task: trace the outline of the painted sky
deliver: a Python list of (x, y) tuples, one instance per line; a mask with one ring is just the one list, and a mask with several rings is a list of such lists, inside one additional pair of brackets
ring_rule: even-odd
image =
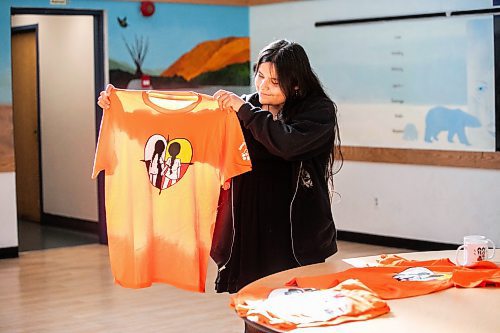
[[(152, 17), (146, 18), (141, 15), (139, 8), (140, 2), (107, 1), (71, 0), (67, 6), (49, 6), (48, 1), (32, 0), (0, 0), (0, 39), (2, 43), (0, 47), (0, 104), (10, 104), (12, 100), (11, 92), (10, 71), (11, 64), (10, 59), (11, 50), (9, 41), (10, 29), (10, 7), (23, 7), (104, 10), (107, 16), (107, 38), (109, 58), (132, 65), (132, 61), (126, 49), (123, 38), (132, 44), (135, 36), (146, 36), (149, 40), (149, 50), (142, 67), (147, 70), (163, 70), (167, 68), (183, 54), (201, 42), (231, 36), (249, 36), (249, 16), (247, 7), (204, 5), (164, 3), (156, 3), (156, 12)], [(129, 26), (124, 29), (118, 25), (117, 18), (126, 16)]]
[[(149, 41), (149, 49), (143, 65), (144, 70), (165, 70), (181, 56), (203, 41), (218, 39), (230, 36), (236, 36), (241, 37), (249, 35), (248, 12), (238, 7), (181, 4), (157, 5), (155, 14), (151, 17), (145, 18), (140, 13), (138, 3), (110, 3), (107, 7), (109, 39), (109, 58), (115, 60), (132, 64), (131, 59), (127, 51), (123, 38), (125, 38), (129, 44), (133, 43), (135, 37), (145, 36)], [(117, 21), (117, 17), (127, 17), (128, 28), (121, 28)]]

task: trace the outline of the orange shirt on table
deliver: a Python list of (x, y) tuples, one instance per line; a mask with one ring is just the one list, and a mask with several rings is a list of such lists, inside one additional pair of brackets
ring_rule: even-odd
[(450, 288), (455, 286), (460, 287), (492, 286), (500, 287), (500, 269), (492, 262), (484, 261), (470, 267), (457, 266), (447, 259), (420, 261), (407, 260), (397, 256), (388, 256), (379, 262), (380, 266), (372, 267), (353, 268), (340, 272), (318, 276), (297, 277), (288, 282), (287, 285), (305, 288), (330, 288), (347, 279), (355, 279), (359, 280), (383, 299), (395, 299), (423, 295)]
[(94, 164), (93, 179), (101, 170), (105, 170), (105, 196), (107, 227), (111, 267), (116, 282), (125, 287), (138, 288), (150, 286), (154, 282), (164, 282), (184, 289), (201, 292), (205, 290), (206, 271), (221, 185), (230, 178), (251, 170), (251, 165), (239, 122), (234, 112), (220, 110), (217, 103), (211, 96), (189, 92), (138, 91), (115, 89), (110, 94), (111, 107), (104, 112)]
[(347, 322), (368, 320), (388, 313), (390, 309), (386, 302), (357, 280), (351, 279), (343, 282), (332, 288), (324, 289), (280, 288), (276, 289), (264, 288), (248, 290), (248, 287), (232, 297), (232, 304), (239, 316), (261, 324), (265, 324), (283, 330), (288, 330), (299, 328), (338, 325)]

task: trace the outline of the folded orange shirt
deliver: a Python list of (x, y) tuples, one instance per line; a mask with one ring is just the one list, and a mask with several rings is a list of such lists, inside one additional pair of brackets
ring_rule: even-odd
[(243, 291), (232, 298), (232, 305), (240, 316), (258, 323), (270, 325), (282, 330), (288, 330), (300, 327), (332, 326), (347, 322), (366, 320), (388, 313), (390, 309), (386, 302), (381, 299), (359, 281), (351, 279), (343, 282), (332, 288), (320, 290), (315, 289), (283, 288), (272, 290), (263, 288), (247, 293)]

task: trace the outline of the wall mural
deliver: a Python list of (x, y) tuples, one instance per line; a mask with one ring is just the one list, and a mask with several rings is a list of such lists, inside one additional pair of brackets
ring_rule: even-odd
[[(192, 10), (188, 12), (184, 11), (180, 15), (185, 15), (184, 21), (176, 20), (171, 10), (167, 12), (159, 6), (157, 12), (140, 13), (136, 8), (123, 7), (117, 11), (115, 17), (109, 17), (110, 39), (109, 74), (110, 82), (118, 88), (140, 89), (194, 89), (205, 86), (250, 86), (250, 54), (248, 33), (236, 35), (233, 26), (214, 21), (211, 33), (207, 31), (207, 12)], [(174, 22), (181, 22), (185, 27), (183, 32)], [(160, 14), (163, 19), (159, 20)]]
[(321, 53), (321, 65), (317, 70), (325, 76), (325, 85), (330, 88), (342, 113), (340, 124), (343, 145), (352, 146), (406, 149), (428, 149), (437, 150), (491, 152), (495, 151), (495, 93), (496, 89), (495, 80), (495, 41), (499, 24), (493, 15), (465, 15), (459, 17), (393, 21), (382, 24), (375, 22), (332, 27), (317, 32), (318, 40), (327, 41), (331, 45), (342, 45), (342, 49), (330, 48)]
[[(161, 71), (151, 71), (143, 70), (143, 63), (148, 54), (149, 39), (144, 36), (140, 36), (129, 42), (125, 38), (123, 41), (130, 57), (130, 63), (123, 64), (110, 58), (110, 82), (117, 87), (134, 89), (147, 88), (162, 89), (193, 88), (201, 86), (246, 86), (250, 85), (249, 60), (249, 37), (229, 37), (201, 42), (187, 52), (183, 54), (173, 63)], [(153, 65), (159, 67), (163, 64), (158, 63)]]

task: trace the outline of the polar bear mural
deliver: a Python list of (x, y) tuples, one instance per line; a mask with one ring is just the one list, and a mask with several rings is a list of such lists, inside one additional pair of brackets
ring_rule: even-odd
[(482, 126), (478, 118), (467, 113), (460, 109), (452, 109), (441, 106), (433, 107), (427, 112), (425, 120), (425, 141), (428, 142), (438, 141), (438, 135), (443, 131), (448, 131), (448, 141), (453, 142), (454, 135), (457, 135), (460, 143), (467, 145), (471, 145), (467, 138), (465, 128), (468, 127), (476, 128)]

